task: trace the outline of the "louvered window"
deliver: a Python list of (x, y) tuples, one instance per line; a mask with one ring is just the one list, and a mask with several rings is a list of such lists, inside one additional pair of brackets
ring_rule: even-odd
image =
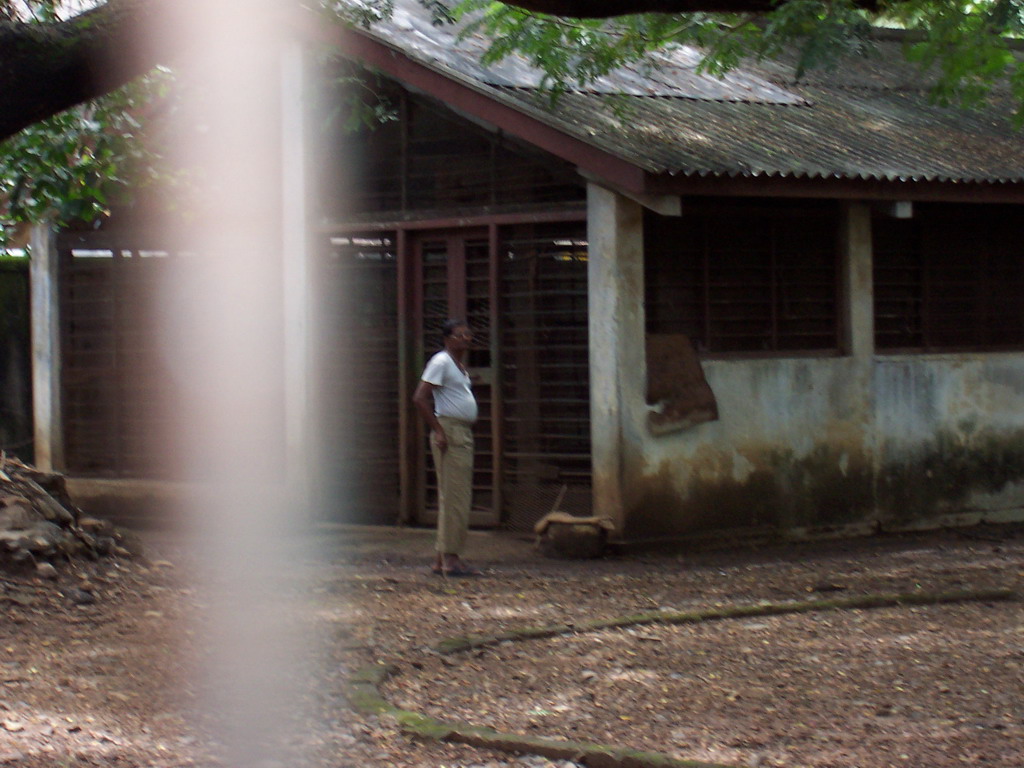
[(917, 205), (913, 219), (899, 220), (879, 216), (873, 220), (876, 348), (885, 351), (985, 350), (1016, 349), (1024, 346), (1024, 248), (1019, 237), (1019, 207), (1006, 206), (938, 205)]
[(693, 210), (678, 218), (648, 214), (644, 227), (647, 333), (684, 333), (703, 354), (819, 352), (833, 354), (838, 350), (838, 294), (837, 243), (838, 209), (834, 205), (811, 203), (770, 206), (727, 202), (705, 210)]

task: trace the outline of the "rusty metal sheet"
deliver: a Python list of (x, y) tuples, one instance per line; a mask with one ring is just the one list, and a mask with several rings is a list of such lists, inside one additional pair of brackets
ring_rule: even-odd
[(647, 400), (649, 404), (659, 404), (661, 408), (648, 412), (648, 421), (651, 431), (657, 435), (684, 429), (697, 424), (718, 419), (718, 408), (715, 396), (705, 377), (696, 353), (688, 337), (683, 334), (648, 334), (646, 340), (647, 377), (648, 381)]

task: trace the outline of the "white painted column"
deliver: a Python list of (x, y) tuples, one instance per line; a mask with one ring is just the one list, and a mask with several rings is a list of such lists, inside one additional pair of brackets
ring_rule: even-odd
[(879, 437), (875, 414), (874, 367), (875, 341), (874, 337), (873, 258), (871, 206), (864, 202), (854, 201), (842, 203), (840, 235), (842, 301), (840, 322), (843, 332), (842, 344), (844, 353), (849, 356), (848, 407), (845, 417), (861, 436), (861, 450), (866, 454), (876, 478), (880, 468)]
[(842, 223), (841, 230), (843, 259), (842, 272), (844, 317), (842, 322), (845, 334), (843, 350), (860, 362), (870, 363), (874, 353), (873, 259), (871, 219), (871, 212), (868, 204), (861, 202), (844, 202), (842, 209)]
[(594, 514), (611, 518), (621, 536), (631, 505), (631, 476), (640, 453), (645, 413), (645, 351), (642, 207), (637, 203), (591, 182), (588, 186), (588, 270), (591, 424)]
[(310, 494), (315, 475), (313, 457), (318, 453), (312, 450), (314, 401), (311, 383), (312, 294), (309, 233), (307, 143), (307, 83), (305, 54), (299, 41), (287, 41), (282, 54), (282, 171), (285, 407), (285, 448), (286, 478), (290, 497), (296, 508), (308, 509), (312, 499)]
[(31, 325), (34, 438), (34, 463), (42, 471), (61, 471), (64, 467), (63, 429), (60, 380), (61, 376), (60, 324), (59, 305), (59, 259), (56, 244), (56, 233), (48, 221), (33, 225), (30, 242)]

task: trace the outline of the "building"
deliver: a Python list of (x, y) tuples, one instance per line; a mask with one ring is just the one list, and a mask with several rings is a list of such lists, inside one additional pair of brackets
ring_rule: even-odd
[[(623, 72), (553, 102), (538, 94), (539, 75), (519, 61), (480, 66), (480, 42), (433, 26), (418, 4), (402, 0), (392, 19), (369, 30), (316, 32), (342, 54), (332, 75), (370, 83), (365, 108), (390, 110), (395, 119), (354, 133), (336, 130), (321, 157), (317, 242), (320, 397), (332, 407), (323, 437), (344, 491), (347, 520), (431, 522), (432, 491), (426, 443), (408, 398), (445, 317), (464, 316), (478, 333), (471, 359), (484, 415), (478, 428), (475, 523), (525, 529), (553, 507), (610, 516), (623, 540), (841, 533), (1022, 518), (1024, 510), (1024, 252), (1018, 234), (1024, 214), (1024, 140), (1008, 122), (1009, 96), (998, 92), (981, 111), (965, 112), (928, 103), (926, 79), (903, 61), (899, 36), (879, 36), (873, 58), (845, 61), (835, 72), (812, 72), (795, 84), (786, 62), (749, 65), (721, 80), (696, 73), (694, 53), (680, 50), (654, 76)], [(76, 368), (74, 281), (105, 267), (72, 258), (70, 239), (65, 250), (64, 445), (70, 472), (109, 472), (109, 464), (77, 403), (92, 397), (127, 408), (130, 398), (86, 392)]]

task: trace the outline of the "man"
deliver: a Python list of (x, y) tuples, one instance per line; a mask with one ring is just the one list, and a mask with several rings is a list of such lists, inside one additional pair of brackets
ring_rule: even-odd
[(430, 429), (430, 442), (438, 483), (438, 519), (436, 555), (433, 571), (450, 577), (481, 575), (466, 565), (461, 556), (466, 542), (471, 504), (473, 471), (473, 444), (472, 425), (477, 420), (478, 409), (465, 361), (473, 336), (465, 322), (452, 319), (445, 322), (443, 327), (444, 349), (429, 359), (413, 396), (413, 401)]

